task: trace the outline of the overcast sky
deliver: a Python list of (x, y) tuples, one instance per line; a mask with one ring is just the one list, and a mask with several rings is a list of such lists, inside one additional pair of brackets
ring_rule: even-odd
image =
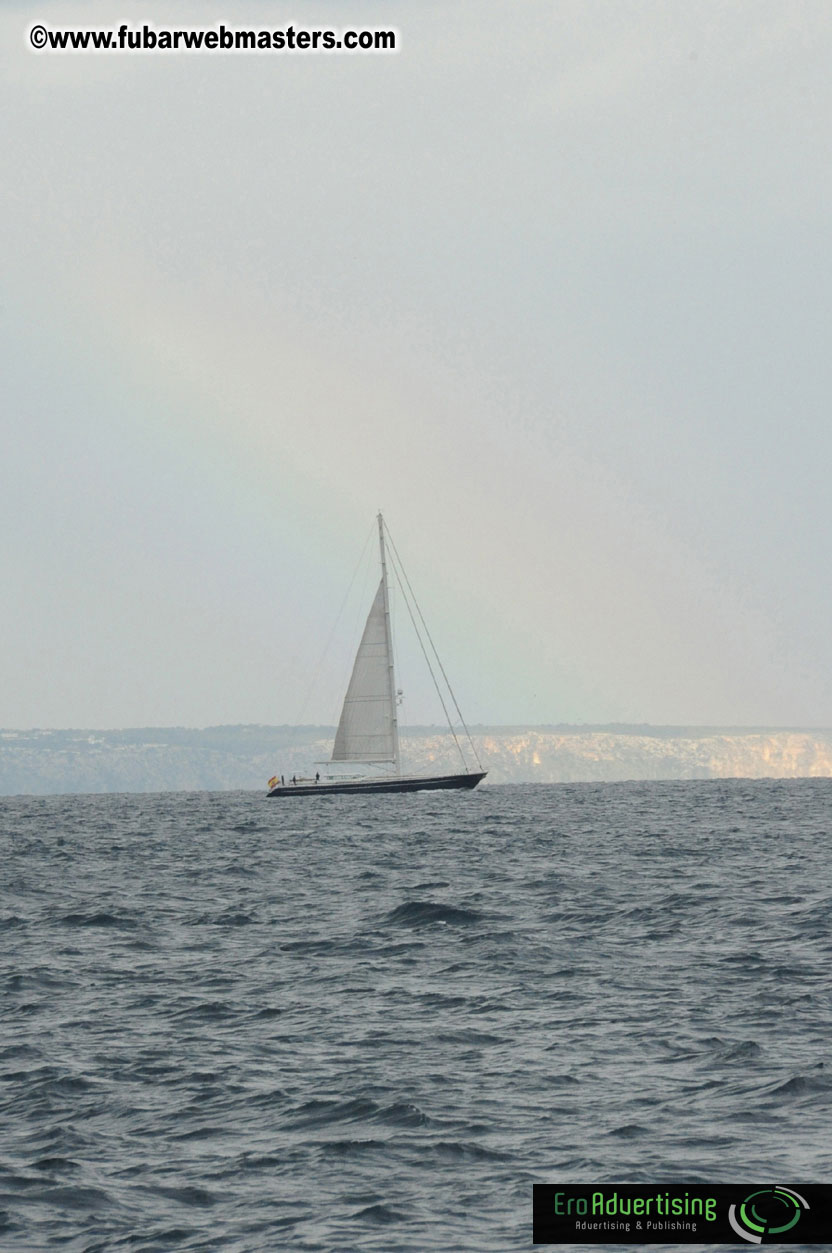
[[(832, 134), (832, 9), (827, 1), (485, 0), (426, 3), (73, 0), (0, 7), (3, 450), (0, 471), (3, 540), (0, 726), (28, 728), (334, 720), (349, 673), (309, 688), (377, 508), (383, 508), (469, 721), (493, 723), (598, 722), (832, 725), (830, 210)], [(35, 54), (26, 39), (32, 20), (51, 26), (150, 23), (396, 27), (396, 55)], [(401, 674), (410, 722), (437, 720), (422, 674)]]

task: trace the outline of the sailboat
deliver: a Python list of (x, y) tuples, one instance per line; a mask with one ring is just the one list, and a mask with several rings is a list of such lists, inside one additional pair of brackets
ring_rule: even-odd
[[(395, 679), (385, 538), (389, 535), (380, 511), (377, 516), (381, 572), (380, 582), (372, 603), (358, 650), (343, 705), (331, 757), (328, 764), (352, 763), (372, 767), (388, 767), (385, 773), (354, 776), (332, 775), (283, 781), (276, 777), (269, 781), (268, 797), (293, 797), (327, 794), (378, 793), (449, 789), (474, 789), (486, 775), (429, 635), (430, 643), (477, 765), (478, 770), (470, 770), (432, 668), (429, 664), (463, 767), (461, 774), (409, 775), (402, 773), (397, 714), (398, 692)], [(401, 562), (397, 561), (401, 589), (405, 591), (402, 577)], [(420, 634), (424, 656), (429, 656)]]

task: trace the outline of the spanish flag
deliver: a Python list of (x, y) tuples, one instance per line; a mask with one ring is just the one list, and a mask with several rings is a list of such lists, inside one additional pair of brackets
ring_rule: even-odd
[(279, 777), (275, 776), (268, 781), (268, 787), (271, 788), (275, 786), (279, 781)]

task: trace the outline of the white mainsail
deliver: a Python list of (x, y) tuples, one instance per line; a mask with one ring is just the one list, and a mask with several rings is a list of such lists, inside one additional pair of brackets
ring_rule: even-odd
[(390, 634), (385, 571), (368, 616), (355, 661), (334, 743), (331, 761), (386, 762), (398, 766), (398, 751), (395, 709), (392, 687), (392, 645)]

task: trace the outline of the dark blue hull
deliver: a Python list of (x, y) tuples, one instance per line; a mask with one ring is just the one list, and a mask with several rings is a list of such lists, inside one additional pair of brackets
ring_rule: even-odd
[(488, 772), (484, 772), (428, 777), (395, 777), (322, 782), (311, 785), (307, 783), (274, 787), (267, 793), (267, 797), (294, 797), (315, 795), (389, 793), (413, 792), (423, 790), (474, 789)]

